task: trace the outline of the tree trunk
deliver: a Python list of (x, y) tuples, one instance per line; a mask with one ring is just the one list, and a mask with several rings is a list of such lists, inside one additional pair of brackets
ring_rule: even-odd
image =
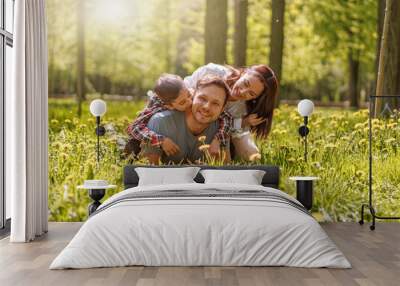
[[(398, 95), (400, 92), (400, 86), (398, 82), (400, 79), (400, 51), (399, 47), (400, 43), (400, 24), (398, 20), (400, 16), (400, 3), (397, 1), (387, 0), (386, 2), (385, 15), (382, 36), (380, 47), (379, 62), (377, 81), (376, 96), (389, 95)], [(381, 109), (382, 100), (375, 99), (375, 110), (374, 115), (378, 115)]]
[(358, 92), (359, 64), (359, 51), (353, 52), (350, 48), (348, 56), (349, 70), (349, 86), (348, 90), (349, 94), (350, 104), (351, 107), (358, 108), (359, 104)]
[[(285, 0), (272, 0), (272, 7), (271, 30), (271, 34), (270, 51), (269, 60), (270, 66), (274, 71), (279, 81), (281, 81), (282, 77), (282, 64), (283, 56), (284, 34), (284, 20), (285, 4)], [(279, 105), (279, 99), (278, 97), (276, 105)]]
[(234, 6), (235, 18), (234, 44), (234, 64), (238, 67), (246, 65), (246, 61), (247, 39), (247, 24), (248, 4), (248, 0), (235, 0)]
[(77, 66), (77, 90), (78, 112), (78, 116), (80, 117), (82, 113), (82, 102), (86, 99), (85, 80), (85, 45), (84, 41), (85, 37), (85, 0), (80, 0), (77, 5), (78, 23), (77, 29), (78, 37), (78, 48), (77, 55), (78, 53)]
[(227, 0), (207, 0), (206, 5), (205, 32), (205, 63), (213, 62), (220, 64), (224, 64), (226, 60), (227, 27)]
[(375, 69), (375, 80), (373, 94), (371, 95), (376, 95), (376, 85), (378, 73), (379, 60), (381, 41), (383, 29), (383, 26), (385, 14), (385, 1), (387, 0), (378, 0), (377, 19), (377, 37), (376, 48)]
[(386, 54), (384, 57), (383, 66), (384, 70), (383, 77), (382, 95), (400, 95), (400, 82), (399, 84), (400, 76), (400, 23), (399, 19), (400, 15), (400, 1), (392, 1), (391, 14), (389, 22), (387, 42), (387, 49)]
[(170, 30), (171, 14), (171, 5), (170, 0), (166, 0), (165, 3), (165, 29), (166, 29), (164, 42), (165, 40), (165, 57), (166, 55), (165, 62), (165, 66), (166, 64), (165, 71), (168, 72), (172, 72), (171, 68), (171, 63), (170, 40), (171, 34)]

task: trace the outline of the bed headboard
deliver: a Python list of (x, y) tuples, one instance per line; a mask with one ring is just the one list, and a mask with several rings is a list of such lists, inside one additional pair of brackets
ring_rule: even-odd
[[(249, 169), (264, 170), (266, 173), (262, 180), (262, 185), (268, 187), (279, 189), (279, 180), (280, 174), (279, 167), (270, 165), (241, 166), (202, 166), (197, 166), (203, 169), (209, 169), (232, 170), (244, 170)], [(126, 165), (123, 171), (123, 175), (124, 189), (135, 187), (138, 185), (139, 178), (134, 168), (140, 167), (161, 168), (169, 167), (167, 168), (175, 168), (186, 167), (185, 165), (173, 166), (169, 165), (169, 166), (134, 165), (133, 165)], [(193, 179), (198, 183), (204, 183), (204, 179), (200, 173)]]

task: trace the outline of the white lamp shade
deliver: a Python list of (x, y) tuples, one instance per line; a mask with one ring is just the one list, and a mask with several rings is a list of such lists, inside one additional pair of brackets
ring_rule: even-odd
[(314, 104), (311, 100), (305, 99), (303, 100), (301, 100), (298, 105), (298, 110), (299, 114), (303, 117), (307, 117), (311, 115), (314, 109)]
[(92, 101), (90, 105), (90, 112), (91, 112), (93, 116), (102, 116), (105, 114), (106, 110), (106, 104), (103, 100), (99, 99), (96, 99)]

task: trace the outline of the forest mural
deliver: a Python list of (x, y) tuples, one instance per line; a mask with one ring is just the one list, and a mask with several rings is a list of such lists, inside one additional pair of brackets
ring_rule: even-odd
[[(49, 83), (49, 197), (50, 219), (60, 221), (78, 221), (86, 219), (89, 200), (86, 192), (75, 188), (87, 179), (102, 178), (118, 185), (117, 189), (106, 196), (122, 190), (122, 167), (130, 162), (149, 164), (146, 158), (132, 158), (123, 152), (130, 137), (126, 129), (148, 103), (148, 90), (152, 90), (161, 74), (168, 73), (184, 78), (208, 63), (239, 67), (266, 64), (274, 71), (279, 87), (271, 129), (267, 137), (254, 139), (260, 155), (248, 160), (233, 159), (229, 164), (272, 164), (281, 167), (281, 190), (293, 195), (296, 187), (287, 177), (299, 175), (312, 175), (321, 178), (316, 182), (313, 215), (322, 221), (353, 221), (359, 218), (359, 205), (368, 198), (368, 96), (375, 94), (379, 54), (385, 7), (385, 1), (289, 0), (153, 0), (146, 1), (126, 0), (47, 0)], [(399, 206), (400, 180), (395, 172), (400, 166), (398, 151), (399, 122), (398, 112), (386, 120), (375, 119), (373, 129), (377, 138), (374, 142), (375, 162), (375, 183), (378, 201), (377, 210), (392, 215)], [(400, 16), (400, 2), (393, 1), (383, 87), (383, 94), (400, 94), (400, 22), (395, 20)], [(96, 165), (96, 150), (95, 119), (89, 112), (89, 103), (97, 97), (107, 102), (107, 112), (102, 119), (107, 133), (101, 140), (101, 163)], [(305, 162), (303, 156), (303, 142), (297, 131), (303, 121), (296, 109), (298, 101), (306, 98), (311, 100), (317, 105), (309, 121), (309, 160)], [(203, 164), (224, 164), (206, 155)]]

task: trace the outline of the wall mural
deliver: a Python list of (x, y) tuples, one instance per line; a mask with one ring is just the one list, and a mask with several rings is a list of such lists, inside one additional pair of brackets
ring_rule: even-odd
[[(49, 218), (55, 221), (82, 221), (87, 219), (88, 207), (92, 202), (87, 189), (77, 188), (91, 179), (93, 184), (107, 182), (110, 187), (100, 198), (99, 202), (123, 190), (123, 167), (127, 165), (203, 165), (220, 166), (277, 165), (280, 171), (279, 189), (295, 198), (298, 184), (297, 176), (313, 178), (314, 194), (310, 212), (320, 221), (355, 221), (360, 219), (360, 205), (368, 201), (369, 178), (368, 141), (369, 96), (374, 92), (376, 73), (377, 37), (376, 28), (378, 7), (376, 1), (361, 1), (355, 9), (348, 9), (347, 4), (334, 1), (328, 6), (315, 1), (287, 1), (282, 13), (273, 14), (270, 0), (254, 1), (241, 1), (249, 4), (234, 9), (233, 4), (207, 8), (208, 1), (161, 0), (139, 1), (117, 0), (112, 5), (106, 0), (67, 1), (47, 0), (49, 80)], [(400, 166), (398, 139), (399, 129), (398, 102), (382, 103), (381, 107), (382, 114), (393, 114), (373, 119), (374, 129), (382, 132), (374, 134), (374, 152), (380, 156), (374, 168), (374, 194), (379, 202), (376, 212), (393, 216), (399, 208), (400, 180), (396, 173)], [(400, 94), (395, 76), (386, 78), (384, 94)], [(361, 34), (349, 37), (345, 28), (350, 26)], [(300, 110), (297, 104), (305, 98), (313, 102)], [(346, 11), (341, 19), (336, 19), (337, 11)], [(352, 19), (360, 17), (365, 20), (358, 22)], [(235, 25), (235, 21), (245, 21), (240, 25)], [(103, 100), (91, 106), (95, 99)], [(400, 70), (397, 65), (390, 70)]]

